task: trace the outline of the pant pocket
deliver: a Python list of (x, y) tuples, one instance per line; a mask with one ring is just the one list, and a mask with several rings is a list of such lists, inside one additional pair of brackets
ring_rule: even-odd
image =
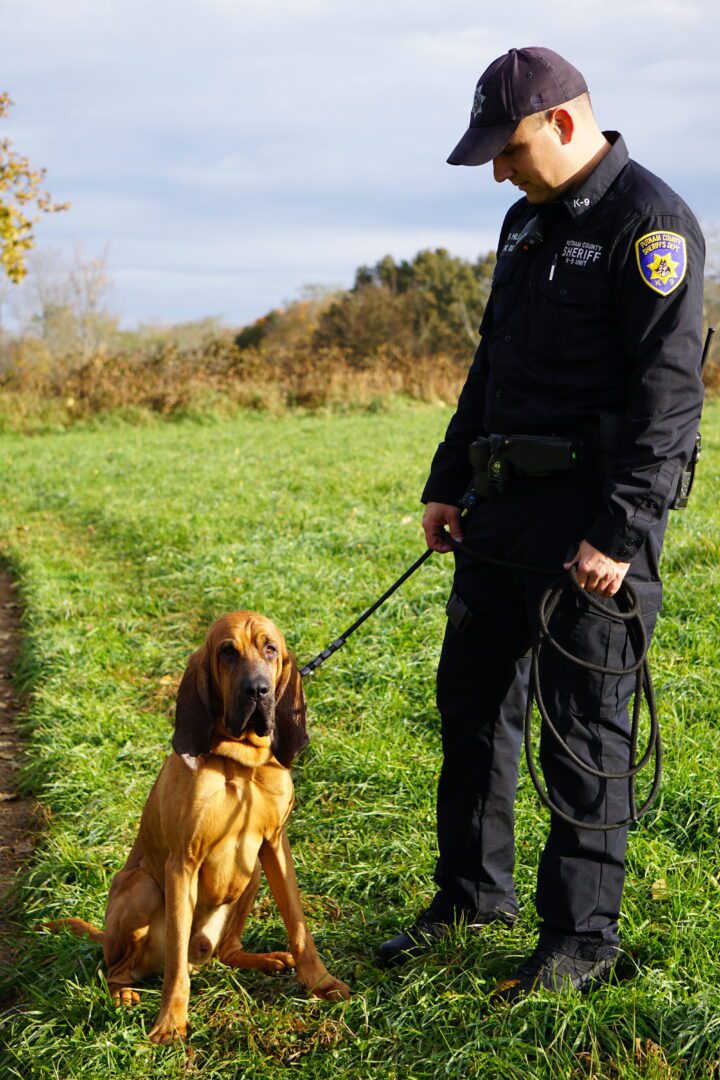
[[(593, 666), (619, 670), (632, 665), (635, 655), (626, 623), (610, 617), (619, 610), (614, 599), (602, 600), (608, 614), (590, 605), (586, 597), (567, 594), (550, 626), (551, 633), (579, 662), (574, 663), (561, 656), (547, 643), (543, 649), (542, 676), (558, 688), (555, 705), (560, 711), (594, 720), (612, 720), (625, 707), (632, 693), (635, 678), (633, 674), (622, 676), (591, 670)], [(658, 581), (629, 581), (636, 594), (648, 644), (662, 603), (662, 584)]]

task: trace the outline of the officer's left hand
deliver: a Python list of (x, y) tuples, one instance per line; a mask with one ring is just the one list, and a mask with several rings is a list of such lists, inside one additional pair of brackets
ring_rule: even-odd
[(629, 568), (630, 563), (615, 561), (594, 547), (584, 539), (573, 558), (564, 564), (564, 569), (569, 570), (572, 565), (576, 564), (577, 579), (580, 586), (589, 592), (596, 592), (607, 597), (612, 597), (617, 593)]

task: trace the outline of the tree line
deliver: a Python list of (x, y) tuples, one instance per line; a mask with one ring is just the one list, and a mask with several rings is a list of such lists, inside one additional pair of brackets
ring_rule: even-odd
[(392, 345), (408, 355), (442, 354), (458, 358), (471, 356), (478, 339), (478, 327), (489, 293), (495, 257), (491, 252), (472, 263), (441, 249), (420, 251), (410, 260), (397, 261), (389, 254), (372, 266), (358, 267), (352, 288), (323, 294), (321, 290), (310, 290), (307, 296), (295, 304), (273, 311), (242, 330), (236, 337), (238, 348), (266, 348), (274, 344), (291, 342), (301, 336), (314, 348), (341, 348), (354, 363), (361, 364), (385, 345)]

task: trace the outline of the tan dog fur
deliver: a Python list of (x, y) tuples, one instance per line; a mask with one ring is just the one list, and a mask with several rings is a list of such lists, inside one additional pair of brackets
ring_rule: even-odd
[[(331, 999), (349, 998), (348, 987), (328, 973), (319, 956), (303, 914), (285, 826), (295, 798), (288, 764), (307, 741), (303, 691), (294, 658), (288, 653), (283, 636), (268, 618), (243, 610), (223, 617), (211, 627), (203, 647), (192, 655), (178, 692), (174, 753), (167, 758), (145, 804), (137, 837), (124, 867), (113, 879), (107, 904), (104, 933), (77, 918), (45, 924), (55, 931), (63, 925), (103, 942), (108, 985), (115, 1003), (129, 1005), (140, 999), (133, 985), (150, 974), (164, 972), (160, 1011), (149, 1037), (158, 1044), (186, 1035), (190, 970), (214, 957), (233, 967), (277, 971), (295, 966), (300, 983), (316, 996)], [(289, 951), (256, 954), (242, 951), (241, 934), (259, 887), (262, 866), (288, 931)], [(260, 688), (254, 696), (243, 688), (254, 681)]]

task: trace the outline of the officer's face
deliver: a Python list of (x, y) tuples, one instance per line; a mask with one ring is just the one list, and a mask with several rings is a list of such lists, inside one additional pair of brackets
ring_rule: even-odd
[(493, 174), (497, 182), (508, 180), (525, 194), (530, 203), (537, 204), (548, 202), (558, 197), (567, 185), (567, 175), (565, 159), (563, 134), (554, 123), (546, 122), (539, 124), (537, 118), (530, 116), (521, 121), (513, 135), (500, 154), (493, 159)]

